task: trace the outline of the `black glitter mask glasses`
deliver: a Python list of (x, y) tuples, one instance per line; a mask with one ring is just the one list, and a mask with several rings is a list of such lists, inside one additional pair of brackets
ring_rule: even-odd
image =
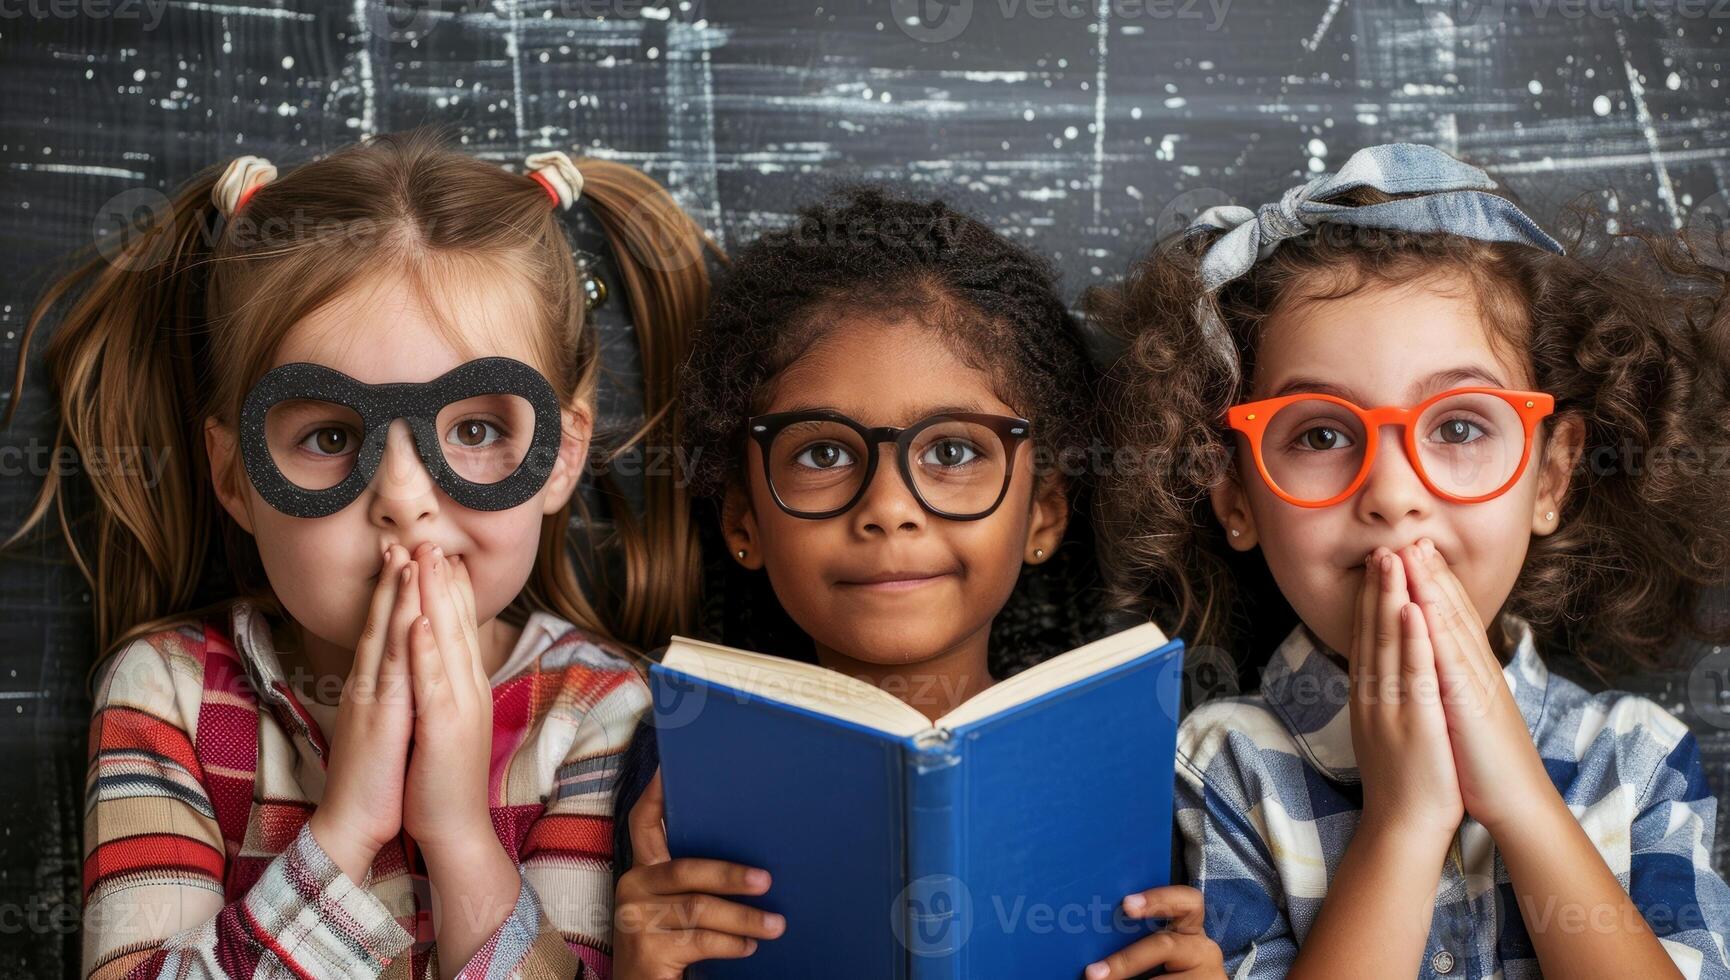
[(246, 471), (256, 490), (273, 508), (295, 517), (323, 517), (345, 508), (370, 484), (382, 459), (391, 422), (399, 418), (408, 422), (420, 459), (441, 489), (454, 501), (473, 510), (493, 511), (511, 508), (533, 497), (545, 483), (558, 456), (562, 432), (560, 404), (550, 384), (535, 368), (513, 358), (495, 356), (472, 360), (429, 382), (365, 384), (327, 366), (305, 362), (282, 365), (266, 373), (247, 395), (240, 419), (240, 439)]

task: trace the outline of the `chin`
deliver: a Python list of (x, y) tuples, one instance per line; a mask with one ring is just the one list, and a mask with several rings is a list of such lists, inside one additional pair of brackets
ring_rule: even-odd
[(834, 650), (856, 661), (886, 666), (916, 664), (932, 659), (957, 640), (953, 638), (929, 636), (910, 636), (906, 631), (880, 631), (868, 627), (850, 631), (843, 625), (849, 642), (842, 644), (827, 644)]

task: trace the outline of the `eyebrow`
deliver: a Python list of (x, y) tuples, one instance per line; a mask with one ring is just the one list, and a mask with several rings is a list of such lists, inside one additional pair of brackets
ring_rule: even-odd
[[(1417, 384), (1414, 401), (1419, 401), (1431, 394), (1470, 382), (1478, 382), (1485, 386), (1501, 388), (1509, 387), (1499, 376), (1483, 368), (1467, 366), (1432, 373)], [(1333, 395), (1363, 406), (1363, 401), (1358, 398), (1349, 387), (1315, 378), (1299, 376), (1288, 380), (1266, 397), (1270, 399), (1298, 393), (1317, 393)]]
[[(923, 408), (909, 414), (891, 424), (905, 425), (932, 415), (964, 413), (986, 413), (986, 410), (973, 403), (966, 403)], [(797, 404), (779, 411), (775, 414), (824, 411), (845, 415), (863, 423), (856, 414), (841, 409), (831, 405)]]

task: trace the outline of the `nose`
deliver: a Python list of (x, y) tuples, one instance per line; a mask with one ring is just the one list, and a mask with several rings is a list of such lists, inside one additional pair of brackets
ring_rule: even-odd
[(398, 419), (391, 423), (383, 456), (368, 491), (369, 518), (376, 526), (403, 529), (438, 515), (437, 485), (422, 463), (414, 445), (411, 431), (405, 421)]
[(1407, 454), (1402, 431), (1398, 426), (1384, 426), (1379, 434), (1376, 457), (1357, 496), (1356, 509), (1361, 520), (1395, 526), (1409, 518), (1421, 518), (1429, 512), (1434, 499), (1420, 478)]
[(923, 527), (927, 516), (911, 489), (902, 478), (891, 456), (893, 449), (887, 446), (879, 446), (879, 450), (883, 453), (870, 484), (866, 487), (864, 495), (850, 515), (856, 533), (866, 537), (875, 534), (888, 535), (891, 530), (916, 531)]

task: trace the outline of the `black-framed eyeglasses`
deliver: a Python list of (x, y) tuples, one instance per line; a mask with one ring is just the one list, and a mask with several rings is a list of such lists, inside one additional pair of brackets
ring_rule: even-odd
[(922, 507), (936, 516), (954, 520), (977, 520), (989, 516), (1002, 503), (1013, 475), (1016, 449), (1031, 436), (1031, 422), (1021, 418), (981, 413), (937, 413), (904, 427), (869, 427), (835, 411), (815, 410), (760, 415), (747, 420), (748, 435), (760, 448), (765, 478), (776, 504), (791, 516), (816, 520), (838, 516), (854, 508), (869, 487), (877, 469), (880, 443), (895, 443), (898, 472)]

